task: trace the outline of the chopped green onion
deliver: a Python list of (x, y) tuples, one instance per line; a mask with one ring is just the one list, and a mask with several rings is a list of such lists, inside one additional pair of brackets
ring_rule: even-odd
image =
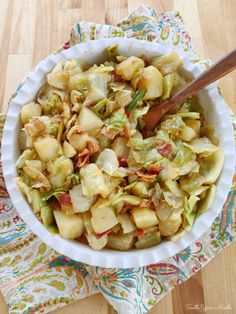
[(146, 87), (141, 89), (136, 91), (133, 96), (133, 100), (131, 104), (129, 106), (128, 111), (130, 112), (134, 111), (136, 107), (140, 104), (144, 97), (147, 91)]
[(57, 138), (58, 142), (61, 142), (61, 138), (63, 133), (64, 126), (63, 122), (60, 122), (59, 129), (58, 128)]
[(164, 76), (163, 84), (164, 82), (164, 93), (162, 97), (161, 98), (162, 102), (163, 101), (169, 98), (170, 96), (171, 91), (174, 84), (174, 77), (175, 79), (174, 73), (171, 73)]

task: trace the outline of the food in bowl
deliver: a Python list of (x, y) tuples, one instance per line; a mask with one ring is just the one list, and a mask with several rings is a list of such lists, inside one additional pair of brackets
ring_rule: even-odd
[(47, 83), (41, 87), (34, 102), (27, 103), (22, 107), (21, 114), (22, 127), (19, 138), (19, 144), (22, 152), (16, 164), (18, 175), (16, 179), (18, 187), (32, 207), (35, 214), (50, 232), (58, 232), (64, 238), (88, 243), (94, 250), (100, 250), (105, 247), (117, 250), (128, 250), (132, 248), (147, 248), (167, 239), (175, 240), (178, 236), (191, 229), (198, 214), (210, 208), (215, 192), (215, 183), (223, 167), (224, 155), (218, 145), (218, 140), (214, 135), (214, 129), (207, 124), (197, 98), (193, 97), (166, 114), (153, 132), (147, 132), (142, 117), (151, 107), (168, 98), (187, 83), (188, 79), (179, 72), (180, 59), (176, 53), (148, 60), (145, 56), (139, 58), (133, 56), (127, 57), (118, 54), (118, 46), (115, 45), (104, 50), (104, 60), (98, 65), (88, 65), (75, 58), (59, 62), (47, 76)]

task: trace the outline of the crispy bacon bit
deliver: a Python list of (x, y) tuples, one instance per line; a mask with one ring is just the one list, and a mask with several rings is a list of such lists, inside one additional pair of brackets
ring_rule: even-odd
[(138, 229), (137, 236), (138, 240), (139, 240), (144, 236), (145, 232), (145, 230), (143, 229)]
[(79, 169), (83, 167), (87, 164), (89, 163), (90, 159), (91, 156), (100, 151), (100, 146), (95, 142), (88, 142), (85, 149), (80, 153), (78, 155), (78, 160), (76, 164), (76, 167)]
[(160, 173), (164, 168), (163, 166), (149, 165), (148, 168), (147, 173), (151, 175), (159, 175)]
[(107, 235), (111, 233), (112, 231), (113, 230), (109, 229), (107, 231), (97, 234), (98, 233), (94, 233), (94, 236), (97, 238), (95, 239), (100, 239), (102, 237)]
[(59, 202), (63, 205), (68, 205), (72, 204), (70, 195), (68, 194), (61, 194), (63, 195), (59, 195), (58, 198)]
[(128, 167), (127, 160), (128, 157), (127, 156), (123, 157), (120, 157), (119, 155), (118, 159), (120, 168), (121, 167)]
[(76, 168), (80, 169), (81, 168), (85, 166), (85, 165), (89, 163), (89, 159), (90, 157), (88, 153), (87, 155), (85, 155), (81, 157), (79, 157), (78, 162), (76, 164)]
[(111, 72), (111, 81), (114, 82), (122, 82), (123, 80), (121, 76), (117, 74), (116, 73), (114, 70)]
[(67, 138), (70, 139), (70, 137), (74, 134), (81, 134), (85, 132), (77, 125), (75, 125), (68, 131), (67, 136)]
[(88, 150), (90, 156), (91, 156), (96, 153), (100, 151), (100, 147), (98, 143), (94, 142), (88, 142), (86, 146), (86, 147)]
[(47, 202), (49, 206), (50, 207), (54, 210), (61, 210), (61, 205), (59, 201), (55, 198), (50, 198)]
[(142, 207), (153, 208), (154, 210), (155, 207), (153, 203), (150, 199), (142, 199), (142, 200), (139, 206)]
[(121, 209), (116, 212), (119, 214), (124, 214), (133, 207), (135, 206), (129, 205), (131, 204), (127, 205), (125, 204)]
[(124, 130), (120, 132), (120, 136), (123, 136), (129, 139), (131, 137), (131, 133), (130, 129), (128, 125), (125, 125), (123, 129)]
[(38, 118), (34, 118), (34, 119), (30, 121), (30, 122), (25, 125), (25, 129), (29, 135), (33, 137), (38, 136), (41, 132), (45, 130), (46, 128), (45, 124)]
[(112, 140), (114, 140), (115, 137), (120, 133), (119, 131), (115, 132), (108, 131), (106, 127), (104, 127), (101, 132), (101, 134), (102, 134), (108, 138)]
[(83, 234), (82, 236), (76, 239), (77, 240), (82, 243), (84, 244), (88, 244), (88, 241), (85, 235)]
[(146, 174), (141, 171), (137, 171), (136, 174), (139, 175), (137, 176), (141, 178), (141, 180), (148, 182), (154, 182), (156, 175), (154, 174), (148, 174), (148, 173)]
[(148, 131), (146, 127), (143, 128), (141, 134), (142, 132), (143, 139), (146, 139), (148, 136)]
[(171, 143), (166, 143), (160, 147), (157, 148), (157, 150), (162, 156), (166, 157), (170, 154), (172, 150), (172, 146)]

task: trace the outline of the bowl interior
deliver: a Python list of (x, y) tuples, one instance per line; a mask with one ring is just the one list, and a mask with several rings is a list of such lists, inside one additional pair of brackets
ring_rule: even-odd
[[(18, 93), (12, 101), (8, 111), (6, 122), (4, 127), (2, 143), (2, 159), (5, 182), (12, 201), (22, 218), (33, 232), (37, 235), (47, 244), (60, 253), (68, 256), (73, 259), (93, 265), (108, 267), (130, 267), (141, 266), (157, 262), (175, 254), (189, 245), (199, 238), (203, 232), (207, 230), (221, 209), (225, 201), (231, 186), (231, 182), (234, 170), (234, 142), (232, 125), (228, 111), (223, 99), (218, 93), (216, 85), (212, 84), (198, 94), (199, 99), (205, 115), (208, 121), (214, 125), (217, 137), (220, 139), (220, 145), (224, 152), (225, 156), (225, 160), (223, 169), (217, 184), (216, 196), (210, 210), (200, 215), (197, 219), (191, 231), (182, 236), (179, 241), (174, 243), (169, 241), (163, 242), (157, 246), (141, 250), (133, 250), (126, 252), (120, 252), (112, 250), (103, 250), (98, 253), (86, 245), (72, 240), (65, 240), (58, 235), (52, 236), (38, 220), (21, 193), (17, 191), (14, 179), (17, 175), (15, 165), (16, 160), (19, 156), (18, 137), (20, 126), (20, 122), (19, 118), (20, 114), (21, 106), (30, 101), (34, 100), (39, 89), (45, 81), (45, 75), (52, 70), (57, 62), (71, 57), (75, 57), (92, 64), (97, 63), (101, 58), (104, 48), (116, 43), (119, 45), (119, 52), (124, 55), (130, 56), (131, 55), (140, 56), (144, 54), (150, 59), (158, 55), (164, 55), (170, 53), (170, 50), (158, 44), (132, 39), (105, 39), (77, 45), (58, 54), (53, 54), (48, 57), (39, 63), (37, 67), (29, 74), (22, 86), (18, 89)], [(181, 55), (182, 61), (182, 72), (189, 76), (196, 77), (203, 71), (198, 65), (190, 63), (187, 59), (185, 55)]]

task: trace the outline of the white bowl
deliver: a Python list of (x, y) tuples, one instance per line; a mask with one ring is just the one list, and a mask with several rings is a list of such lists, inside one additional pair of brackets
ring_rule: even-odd
[[(23, 196), (16, 188), (14, 179), (17, 175), (15, 164), (19, 155), (18, 140), (18, 136), (20, 125), (19, 119), (21, 106), (35, 98), (37, 92), (45, 80), (45, 75), (52, 70), (55, 65), (58, 61), (72, 57), (77, 57), (92, 64), (96, 62), (103, 52), (104, 48), (116, 43), (118, 44), (120, 53), (126, 55), (134, 55), (139, 56), (143, 54), (149, 57), (168, 54), (170, 50), (158, 44), (134, 39), (108, 39), (96, 40), (74, 46), (57, 54), (52, 54), (38, 64), (38, 65), (29, 75), (18, 91), (9, 108), (3, 132), (2, 149), (2, 162), (5, 181), (9, 194), (14, 205), (22, 218), (31, 230), (44, 242), (58, 252), (67, 256), (75, 260), (98, 266), (107, 267), (114, 267), (125, 268), (143, 266), (149, 264), (156, 263), (177, 253), (191, 244), (199, 238), (210, 226), (223, 207), (230, 189), (234, 170), (234, 161), (235, 155), (233, 131), (229, 113), (226, 105), (223, 99), (219, 94), (215, 84), (210, 85), (198, 94), (200, 101), (205, 113), (207, 120), (215, 126), (216, 134), (220, 140), (220, 145), (224, 152), (225, 158), (223, 170), (218, 180), (215, 198), (211, 207), (207, 212), (203, 213), (197, 218), (192, 230), (181, 237), (178, 242), (173, 242), (167, 241), (151, 248), (140, 250), (136, 249), (126, 252), (111, 250), (94, 251), (88, 246), (72, 240), (67, 240), (62, 238), (58, 235), (53, 235), (47, 231), (43, 225), (36, 217)], [(187, 59), (185, 55), (181, 55), (183, 62), (182, 68), (185, 73), (195, 77), (199, 75), (203, 71), (198, 65), (190, 63)]]

